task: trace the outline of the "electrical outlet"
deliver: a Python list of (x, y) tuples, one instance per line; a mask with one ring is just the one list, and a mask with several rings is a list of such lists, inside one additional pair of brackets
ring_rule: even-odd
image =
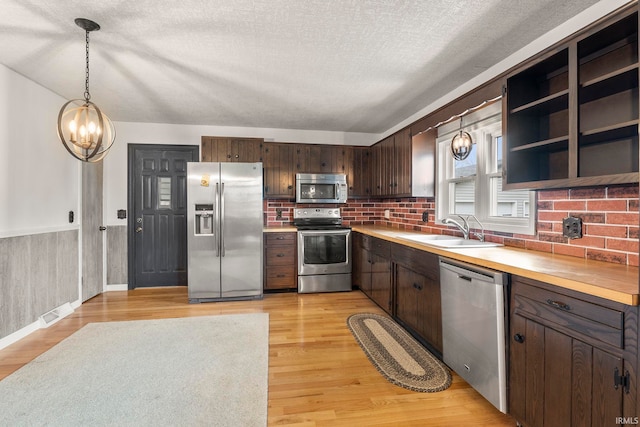
[(389, 209), (385, 209), (384, 212), (384, 218), (386, 219), (390, 219), (390, 211)]
[(424, 211), (422, 214), (422, 221), (426, 223), (428, 222), (428, 211)]
[(568, 217), (563, 219), (563, 236), (571, 239), (575, 239), (582, 238), (582, 221), (580, 218), (572, 217)]
[(276, 211), (276, 219), (282, 219), (282, 217), (283, 209), (277, 208)]

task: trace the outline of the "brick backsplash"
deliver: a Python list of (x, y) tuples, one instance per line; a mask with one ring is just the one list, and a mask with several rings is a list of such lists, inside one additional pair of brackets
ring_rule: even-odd
[[(617, 186), (538, 191), (538, 215), (535, 235), (487, 232), (487, 240), (502, 243), (508, 246), (635, 266), (639, 265), (639, 191), (638, 184)], [(340, 206), (345, 225), (387, 225), (395, 228), (441, 234), (462, 235), (453, 228), (435, 222), (435, 198), (400, 198), (396, 199), (379, 199), (351, 200)], [(292, 202), (277, 200), (264, 200), (264, 223), (269, 226), (289, 224), (293, 221), (293, 210), (296, 206), (307, 207), (335, 207), (339, 205), (297, 205)], [(583, 236), (579, 239), (569, 239), (562, 236), (562, 219), (570, 215), (581, 218), (583, 222)], [(422, 222), (422, 214), (426, 211), (428, 215), (428, 222)], [(389, 219), (384, 218), (384, 211), (389, 210)]]

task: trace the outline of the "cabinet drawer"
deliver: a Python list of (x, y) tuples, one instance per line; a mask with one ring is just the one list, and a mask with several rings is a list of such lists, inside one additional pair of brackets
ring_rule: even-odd
[(528, 285), (518, 281), (514, 281), (512, 290), (514, 294), (514, 312), (525, 317), (533, 316), (539, 319), (543, 319), (554, 323), (586, 337), (590, 337), (611, 345), (622, 348), (624, 343), (623, 328), (623, 312), (611, 308), (585, 301), (548, 290)]
[(267, 248), (265, 257), (267, 266), (283, 265), (295, 265), (295, 248), (292, 246), (283, 246), (281, 247), (273, 247)]
[(296, 280), (296, 270), (294, 264), (289, 266), (283, 266), (267, 267), (265, 273), (265, 288), (270, 289), (280, 289), (293, 288), (297, 287)]
[(434, 281), (439, 281), (439, 258), (437, 255), (409, 247), (399, 244), (392, 244), (391, 257), (392, 261), (407, 268), (423, 275)]
[(371, 246), (370, 248), (371, 252), (379, 255), (389, 260), (391, 256), (391, 243), (385, 240), (376, 238), (371, 238)]
[(294, 245), (296, 238), (296, 232), (269, 232), (264, 234), (264, 241), (266, 246), (289, 245)]

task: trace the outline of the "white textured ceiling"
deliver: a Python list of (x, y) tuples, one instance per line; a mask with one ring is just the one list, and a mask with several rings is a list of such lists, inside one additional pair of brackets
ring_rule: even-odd
[(97, 21), (103, 29), (91, 34), (91, 95), (93, 100), (116, 121), (167, 123), (380, 133), (387, 130), (589, 6), (598, 0), (178, 0), (0, 0), (0, 63), (68, 99), (84, 96), (84, 32), (73, 23), (78, 16)]

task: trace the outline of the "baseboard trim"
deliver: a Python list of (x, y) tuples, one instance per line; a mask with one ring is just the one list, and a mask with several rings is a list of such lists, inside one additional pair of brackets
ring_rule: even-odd
[(61, 306), (54, 309), (44, 314), (39, 317), (40, 327), (43, 328), (47, 328), (52, 325), (58, 322), (58, 321), (72, 313), (73, 313), (74, 309), (70, 303), (66, 303)]
[(127, 291), (128, 289), (128, 284), (112, 284), (106, 286), (106, 292), (115, 291)]
[[(81, 300), (77, 300), (70, 303), (68, 302), (53, 310), (44, 314), (34, 322), (14, 332), (7, 336), (0, 339), (0, 350), (1, 350), (18, 341), (26, 337), (32, 333), (38, 330), (49, 326), (67, 316), (73, 312), (75, 308), (78, 308), (81, 304)], [(43, 324), (42, 318), (48, 314), (51, 313), (58, 310), (56, 318), (48, 323), (48, 325)]]

